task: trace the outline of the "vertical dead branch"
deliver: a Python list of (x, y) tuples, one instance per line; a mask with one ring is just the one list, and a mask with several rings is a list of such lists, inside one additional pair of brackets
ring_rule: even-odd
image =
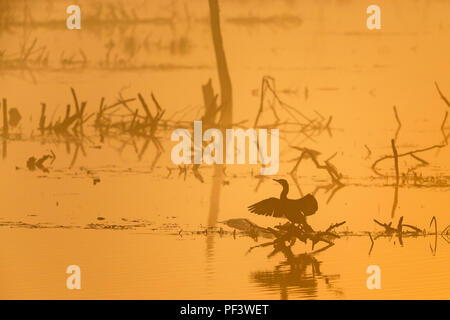
[(74, 89), (72, 87), (71, 89), (71, 93), (72, 93), (75, 105), (76, 111), (78, 113), (80, 108), (79, 107), (78, 100)]
[(156, 99), (156, 98), (153, 93), (154, 92), (151, 92), (151, 96), (152, 100), (157, 108), (157, 112), (161, 112), (163, 111), (160, 105)]
[(366, 158), (364, 159), (369, 159), (372, 153), (372, 152), (368, 146), (366, 145), (364, 145), (364, 146), (368, 152)]
[[(219, 124), (222, 128), (232, 124), (232, 87), (223, 45), (222, 35), (221, 34), (219, 10), (218, 0), (209, 0), (210, 22), (214, 47), (219, 78), (221, 91), (221, 112)], [(211, 192), (209, 213), (208, 222), (208, 226), (213, 226), (217, 223), (219, 209), (220, 195), (223, 179), (223, 165), (214, 164), (213, 184)]]
[(397, 150), (395, 144), (395, 140), (393, 139), (392, 138), (391, 142), (394, 158), (395, 169), (396, 175), (396, 183), (398, 186), (399, 182), (399, 172), (398, 159), (398, 155)]
[[(2, 104), (0, 104), (0, 107), (3, 107), (2, 109), (3, 109), (4, 124), (3, 133), (2, 152), (2, 156), (4, 160), (7, 156), (7, 137), (8, 133), (7, 126), (7, 118), (4, 117), (7, 115), (6, 109), (7, 111), (6, 99), (4, 98)], [(5, 118), (6, 120), (6, 135), (5, 132)], [(3, 104), (3, 106), (2, 105)]]
[(394, 217), (395, 213), (398, 203), (398, 198), (399, 178), (399, 172), (398, 159), (398, 155), (397, 150), (395, 144), (395, 140), (393, 139), (392, 138), (391, 142), (394, 158), (395, 169), (396, 175), (396, 181), (394, 194), (394, 198), (391, 215), (392, 219)]
[(221, 114), (220, 123), (223, 127), (232, 124), (232, 87), (225, 54), (223, 46), (223, 42), (221, 32), (218, 0), (209, 0), (210, 20), (213, 41), (220, 84), (221, 90), (221, 106), (222, 110)]
[(136, 119), (138, 115), (138, 109), (136, 109), (134, 114), (130, 125), (129, 130), (132, 136), (133, 134), (134, 136), (134, 131)]
[(83, 115), (85, 110), (86, 104), (86, 102), (82, 102), (81, 105), (81, 106), (78, 110), (77, 118), (78, 118), (76, 127), (78, 128), (81, 135), (85, 135), (83, 133)]
[(70, 114), (71, 108), (70, 104), (67, 104), (66, 108), (65, 121), (69, 118)]
[(404, 246), (403, 245), (403, 236), (402, 238), (403, 232), (403, 216), (401, 216), (398, 222), (397, 228), (397, 232), (400, 245)]
[[(408, 156), (410, 156), (418, 160), (418, 158), (415, 154), (420, 153), (435, 149), (439, 149), (445, 147), (446, 145), (447, 144), (442, 144), (440, 145), (435, 145), (428, 147), (411, 151), (400, 154), (397, 155), (397, 158)], [(395, 158), (395, 156), (391, 155), (387, 155), (380, 158), (373, 163), (371, 168), (374, 172), (375, 173), (380, 176), (387, 177), (387, 175), (383, 174), (380, 173), (376, 168), (377, 164), (385, 160)]]
[(148, 119), (148, 120), (152, 121), (153, 119), (153, 117), (148, 107), (148, 106), (143, 97), (140, 92), (139, 94), (138, 92), (138, 97), (147, 115)]
[(46, 117), (45, 116), (46, 109), (46, 105), (45, 103), (41, 103), (41, 113), (39, 125), (39, 130), (40, 130), (42, 135), (44, 134), (45, 126)]

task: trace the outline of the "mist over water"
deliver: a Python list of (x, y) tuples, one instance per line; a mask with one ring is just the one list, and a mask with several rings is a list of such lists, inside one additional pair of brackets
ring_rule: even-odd
[[(399, 157), (398, 203), (393, 211), (396, 177), (393, 158), (382, 161), (372, 170), (375, 160), (392, 153), (391, 138), (399, 154), (443, 144), (450, 129), (450, 120), (443, 121), (449, 109), (436, 88), (450, 98), (450, 25), (447, 15), (450, 5), (447, 1), (378, 1), (382, 11), (382, 30), (368, 31), (365, 23), (368, 1), (220, 1), (221, 32), (233, 89), (233, 125), (245, 128), (264, 126), (280, 128), (280, 167), (276, 177), (288, 180), (292, 199), (314, 192), (320, 207), (307, 221), (318, 230), (325, 230), (330, 224), (346, 221), (334, 246), (316, 254), (309, 243), (296, 245), (293, 259), (280, 252), (268, 259), (269, 248), (247, 249), (266, 241), (262, 235), (255, 236), (220, 223), (208, 230), (212, 208), (215, 204), (218, 223), (234, 218), (247, 219), (261, 227), (270, 227), (284, 221), (247, 212), (248, 205), (280, 194), (282, 188), (269, 177), (259, 177), (260, 165), (229, 165), (223, 170), (209, 164), (194, 168), (174, 165), (170, 157), (172, 131), (179, 127), (189, 128), (206, 114), (202, 88), (210, 79), (219, 104), (221, 96), (206, 1), (147, 2), (110, 0), (97, 4), (82, 0), (82, 30), (66, 30), (64, 1), (29, 2), (4, 0), (0, 7), (0, 98), (7, 98), (8, 109), (18, 108), (21, 118), (17, 126), (11, 126), (2, 146), (0, 221), (0, 277), (2, 298), (127, 298), (179, 299), (232, 298), (238, 299), (449, 298), (448, 279), (449, 250), (448, 237), (440, 235), (449, 224), (450, 148), (440, 147), (416, 154), (423, 162), (410, 156)], [(68, 103), (74, 113), (73, 87), (79, 103), (86, 102), (82, 136), (39, 132), (42, 103), (46, 103), (46, 126), (64, 120)], [(153, 139), (147, 134), (126, 132), (119, 123), (132, 124), (134, 111), (138, 110), (137, 122), (147, 115), (137, 94), (141, 94), (154, 117), (158, 110), (151, 93), (164, 112)], [(377, 238), (370, 254), (371, 242), (367, 232), (374, 234), (384, 230), (372, 220), (396, 224), (403, 215), (404, 223), (427, 230), (428, 236), (404, 237), (402, 246), (397, 236)], [(68, 292), (64, 286), (66, 265), (80, 264), (87, 284), (80, 292)], [(326, 170), (318, 168), (310, 158), (302, 159), (294, 174), (290, 175), (301, 153), (300, 147), (316, 150), (319, 164), (329, 163), (341, 176), (337, 185)], [(383, 290), (367, 290), (365, 268), (374, 263), (382, 268)], [(134, 100), (107, 110), (105, 119), (117, 124), (101, 134), (95, 120), (102, 105), (108, 107), (127, 99)], [(28, 160), (50, 155), (42, 168), (29, 169)], [(436, 216), (438, 235), (429, 223)], [(214, 184), (220, 178), (220, 192), (214, 194)]]

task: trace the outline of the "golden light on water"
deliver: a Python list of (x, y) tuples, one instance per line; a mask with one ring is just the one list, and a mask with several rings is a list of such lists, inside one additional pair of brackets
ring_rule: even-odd
[[(0, 222), (0, 299), (449, 299), (449, 260), (450, 122), (448, 118), (450, 93), (450, 25), (448, 21), (449, 1), (376, 1), (381, 9), (381, 29), (368, 30), (366, 9), (374, 1), (218, 1), (219, 12), (212, 1), (170, 1), (81, 1), (81, 30), (66, 29), (66, 1), (27, 2), (0, 1), (0, 123), (2, 139)], [(191, 131), (195, 120), (202, 120), (205, 128), (279, 129), (279, 170), (275, 176), (261, 176), (261, 164), (175, 165), (171, 158), (171, 133), (179, 127)], [(252, 214), (247, 207), (268, 198), (279, 197), (283, 187), (272, 179), (285, 179), (289, 185), (289, 198), (298, 199), (312, 193), (319, 204), (317, 212), (307, 216), (307, 225), (313, 228), (304, 244), (298, 237), (292, 247), (269, 244), (286, 219)], [(81, 290), (66, 289), (66, 268), (75, 264), (81, 269)], [(381, 268), (381, 290), (368, 290), (366, 269), (373, 264)]]

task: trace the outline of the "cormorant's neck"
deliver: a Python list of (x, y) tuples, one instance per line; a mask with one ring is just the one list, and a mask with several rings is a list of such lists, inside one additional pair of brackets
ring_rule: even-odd
[(283, 185), (283, 189), (280, 195), (280, 199), (287, 199), (287, 195), (289, 191), (289, 186), (287, 185)]

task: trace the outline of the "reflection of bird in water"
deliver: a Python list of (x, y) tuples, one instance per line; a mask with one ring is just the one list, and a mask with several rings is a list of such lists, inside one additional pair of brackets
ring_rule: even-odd
[(294, 223), (305, 225), (306, 223), (306, 216), (312, 215), (317, 211), (318, 207), (317, 201), (313, 195), (308, 194), (302, 198), (296, 200), (286, 198), (289, 191), (289, 183), (284, 179), (273, 179), (282, 185), (283, 189), (279, 199), (272, 197), (256, 203), (248, 207), (250, 212), (262, 215), (277, 217), (284, 217)]
[(323, 278), (327, 290), (329, 290), (338, 296), (342, 296), (342, 291), (334, 286), (335, 282), (341, 277), (337, 274), (331, 275), (322, 274), (320, 267), (322, 262), (318, 261), (315, 257), (315, 255), (326, 250), (332, 246), (326, 247), (307, 254), (294, 255), (290, 247), (285, 246), (283, 243), (279, 243), (275, 250), (284, 254), (286, 260), (281, 262), (276, 266), (274, 271), (260, 271), (250, 274), (253, 281), (269, 289), (269, 291), (276, 291), (280, 290), (281, 300), (287, 300), (293, 293), (295, 298), (317, 298), (319, 295), (319, 280)]

